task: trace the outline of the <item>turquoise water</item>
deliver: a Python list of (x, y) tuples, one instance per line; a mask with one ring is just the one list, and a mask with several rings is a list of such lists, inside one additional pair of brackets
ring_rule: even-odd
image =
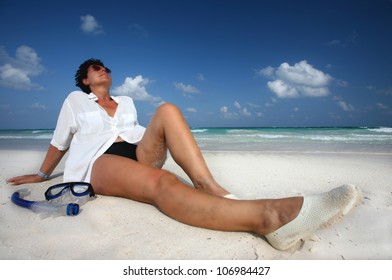
[(0, 130), (0, 149), (5, 149), (28, 150), (47, 150), (48, 146), (53, 135), (53, 129), (35, 129), (21, 130)]
[[(365, 152), (392, 153), (392, 127), (314, 127), (289, 128), (275, 127), (268, 127), (264, 128), (190, 128), (195, 137), (201, 149), (207, 151), (308, 151), (315, 152), (319, 151), (324, 152)], [(36, 129), (34, 130), (0, 130), (0, 149), (15, 149), (46, 150), (53, 134), (53, 129)]]
[(240, 151), (331, 151), (341, 152), (343, 151), (366, 152), (392, 152), (392, 127), (376, 127), (372, 128), (362, 127), (336, 128), (331, 127), (315, 128), (310, 127), (292, 128), (270, 128), (193, 128), (192, 130), (201, 149), (205, 150)]

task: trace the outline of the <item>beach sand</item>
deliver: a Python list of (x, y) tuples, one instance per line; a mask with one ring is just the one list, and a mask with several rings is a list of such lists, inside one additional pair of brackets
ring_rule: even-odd
[[(37, 184), (14, 186), (6, 184), (6, 178), (36, 172), (40, 166), (45, 153), (37, 151), (22, 151), (0, 150), (0, 240), (0, 259), (7, 260), (19, 259), (24, 260), (81, 259), (102, 260), (134, 259), (153, 260), (288, 260), (338, 260), (342, 259), (361, 260), (369, 260), (392, 259), (392, 154), (266, 152), (204, 152), (205, 158), (216, 180), (237, 196), (244, 199), (271, 198), (314, 194), (326, 191), (343, 184), (355, 184), (362, 190), (363, 200), (357, 209), (339, 223), (317, 232), (308, 238), (300, 249), (282, 252), (272, 248), (264, 238), (251, 233), (239, 232), (222, 232), (198, 228), (182, 224), (164, 215), (152, 206), (120, 198), (98, 196), (95, 200), (83, 205), (80, 215), (73, 217), (40, 218), (37, 214), (12, 204), (10, 198), (14, 191), (21, 188), (28, 188), (31, 192), (31, 199), (42, 200), (44, 192), (49, 186), (62, 181), (62, 162), (53, 174), (57, 176), (52, 180)], [(165, 166), (166, 169), (189, 181), (181, 169), (169, 158)]]

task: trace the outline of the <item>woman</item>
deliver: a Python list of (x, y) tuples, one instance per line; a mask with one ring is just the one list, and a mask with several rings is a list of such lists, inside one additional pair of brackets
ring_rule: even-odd
[[(165, 104), (159, 107), (146, 128), (140, 126), (137, 121), (136, 112), (132, 99), (124, 96), (113, 97), (109, 94), (112, 83), (110, 72), (99, 59), (90, 59), (81, 64), (75, 76), (76, 83), (84, 92), (72, 92), (66, 99), (61, 110), (52, 141), (38, 174), (20, 176), (9, 179), (8, 182), (17, 185), (25, 183), (40, 182), (48, 178), (67, 151), (69, 152), (64, 171), (64, 181), (81, 181), (90, 182), (97, 194), (122, 197), (154, 205), (167, 215), (183, 223), (210, 229), (232, 231), (249, 231), (265, 236), (272, 246), (280, 250), (286, 250), (318, 229), (346, 215), (360, 200), (359, 190), (353, 186), (343, 186), (326, 193), (315, 196), (275, 199), (245, 200), (229, 199), (234, 197), (214, 180), (192, 135), (180, 111), (173, 104)], [(176, 163), (180, 165), (190, 178), (195, 188), (191, 188), (182, 182), (174, 175), (161, 169), (166, 159), (168, 149)]]

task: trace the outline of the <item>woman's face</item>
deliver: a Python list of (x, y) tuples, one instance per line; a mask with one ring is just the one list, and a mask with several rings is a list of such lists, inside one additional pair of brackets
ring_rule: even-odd
[(91, 86), (102, 85), (106, 85), (111, 86), (112, 80), (110, 73), (111, 73), (110, 69), (107, 68), (100, 65), (92, 65), (88, 68), (87, 73), (87, 78), (82, 81), (87, 85)]

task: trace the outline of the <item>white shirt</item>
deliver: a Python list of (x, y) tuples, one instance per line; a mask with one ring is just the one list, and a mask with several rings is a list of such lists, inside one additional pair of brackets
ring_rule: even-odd
[(69, 149), (64, 171), (63, 182), (81, 181), (90, 182), (91, 171), (94, 161), (108, 149), (119, 136), (125, 141), (129, 143), (136, 144), (142, 139), (145, 128), (139, 125), (137, 119), (137, 113), (132, 98), (125, 96), (111, 97), (118, 105), (114, 117), (110, 117), (105, 110), (96, 101), (98, 98), (93, 93), (87, 94), (81, 91), (75, 91), (70, 93), (63, 103), (51, 143), (51, 144), (61, 151)]

